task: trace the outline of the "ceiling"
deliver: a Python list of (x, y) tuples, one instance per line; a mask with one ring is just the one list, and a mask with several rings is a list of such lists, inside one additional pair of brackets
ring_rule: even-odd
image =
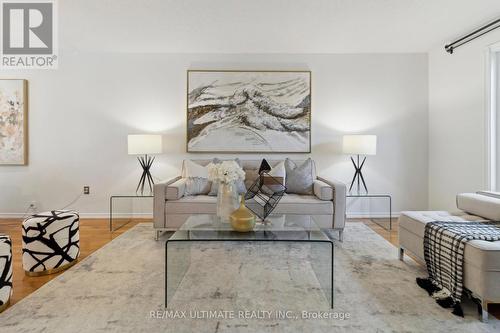
[(242, 0), (65, 0), (58, 2), (59, 41), (61, 49), (96, 52), (183, 53), (406, 53), (425, 52), (500, 16), (500, 1), (495, 0)]

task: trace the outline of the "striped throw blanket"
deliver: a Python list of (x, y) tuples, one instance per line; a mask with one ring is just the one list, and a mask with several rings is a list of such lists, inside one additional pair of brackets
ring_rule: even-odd
[(463, 273), (465, 244), (469, 241), (473, 240), (496, 241), (500, 241), (500, 222), (493, 221), (475, 222), (443, 222), (437, 221), (428, 223), (425, 228), (424, 243), (424, 253), (428, 274), (428, 278), (417, 278), (417, 284), (424, 289), (428, 291), (429, 295), (433, 296), (438, 304), (446, 308), (453, 308), (453, 313), (460, 316), (464, 316), (460, 304), (464, 286), (463, 283), (464, 271)]

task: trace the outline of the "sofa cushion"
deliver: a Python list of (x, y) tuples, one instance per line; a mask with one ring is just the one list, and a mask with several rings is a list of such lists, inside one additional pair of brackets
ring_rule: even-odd
[[(476, 216), (467, 214), (462, 212), (458, 213), (451, 213), (444, 211), (407, 211), (401, 213), (399, 220), (400, 233), (404, 229), (418, 236), (423, 242), (425, 230), (425, 225), (430, 222), (437, 221), (475, 222), (484, 221), (486, 219)], [(500, 271), (500, 241), (492, 242), (477, 240), (473, 240), (465, 244), (465, 260), (468, 264), (484, 270), (495, 271)]]
[[(316, 196), (312, 195), (285, 194), (282, 198), (273, 212), (273, 214), (295, 214), (304, 215), (308, 214), (313, 215), (320, 215), (333, 214), (333, 202), (320, 200)], [(166, 201), (166, 212), (169, 214), (215, 214), (217, 198), (212, 196), (204, 195), (200, 195), (196, 196), (186, 196), (174, 201)], [(256, 203), (252, 199), (245, 203), (249, 206)]]
[(399, 226), (404, 228), (423, 238), (425, 231), (425, 224), (435, 221), (442, 221), (446, 222), (451, 221), (461, 222), (472, 221), (485, 221), (485, 219), (477, 216), (472, 215), (462, 212), (456, 212), (452, 213), (445, 211), (402, 211), (399, 220)]
[(280, 201), (277, 206), (273, 213), (280, 214), (318, 215), (333, 214), (333, 201), (324, 201), (319, 199), (313, 195), (285, 194)]
[(457, 207), (462, 210), (471, 214), (477, 215), (490, 220), (500, 221), (500, 198), (495, 198), (495, 197), (477, 193), (463, 193), (457, 195), (456, 199), (457, 203)]
[(184, 196), (178, 200), (172, 201), (166, 201), (166, 212), (169, 214), (216, 214), (216, 207), (217, 197), (205, 195), (198, 195), (196, 196)]

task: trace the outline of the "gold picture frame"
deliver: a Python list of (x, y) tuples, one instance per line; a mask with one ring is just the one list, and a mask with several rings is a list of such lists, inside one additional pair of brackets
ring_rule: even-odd
[(29, 143), (28, 122), (28, 81), (25, 79), (0, 79), (0, 165), (7, 166), (28, 165), (28, 147)]
[[(312, 74), (310, 70), (239, 70), (196, 69), (187, 71), (186, 110), (186, 152), (191, 153), (311, 153), (311, 124), (312, 102)], [(294, 119), (279, 119), (282, 123), (290, 123), (291, 127), (298, 128), (297, 132), (286, 128), (283, 135), (289, 135), (288, 141), (292, 142), (291, 146), (279, 145), (273, 146), (266, 134), (281, 135), (279, 131), (267, 128), (260, 134), (258, 128), (245, 129), (245, 125), (239, 126), (234, 124), (231, 130), (238, 128), (240, 132), (234, 133), (226, 131), (218, 136), (224, 136), (227, 132), (229, 140), (221, 140), (230, 142), (234, 145), (228, 148), (219, 143), (215, 145), (205, 144), (203, 148), (199, 148), (201, 139), (196, 137), (209, 125), (218, 120), (210, 120), (205, 122), (204, 126), (197, 126), (194, 122), (201, 119), (195, 117), (200, 115), (205, 117), (215, 108), (213, 104), (200, 105), (196, 104), (195, 95), (206, 87), (198, 86), (201, 81), (219, 82), (221, 87), (226, 81), (226, 86), (231, 85), (238, 86), (238, 82), (234, 83), (227, 77), (232, 75), (241, 80), (247, 73), (249, 78), (259, 81), (259, 85), (279, 85), (284, 86), (285, 82), (279, 82), (280, 78), (285, 78), (289, 76), (291, 80), (296, 76), (295, 81), (289, 81), (288, 84), (297, 86), (301, 93), (296, 96), (287, 96), (298, 98), (305, 96), (298, 105), (289, 107), (292, 110), (302, 106), (302, 112), (298, 114), (296, 119), (301, 123), (295, 127), (293, 123)], [(253, 143), (247, 147), (241, 145), (234, 149), (235, 145), (230, 135), (237, 139), (241, 136), (247, 142), (256, 141), (254, 136), (264, 143)], [(208, 76), (202, 80), (198, 79), (198, 85), (192, 75), (203, 74)], [(198, 139), (198, 147), (192, 144), (192, 138)], [(263, 76), (268, 76), (269, 83), (264, 81)], [(293, 137), (298, 137), (294, 146)], [(248, 138), (245, 134), (253, 132)], [(246, 82), (239, 82), (244, 87)], [(270, 117), (278, 117), (272, 113)], [(234, 94), (241, 92), (235, 90)], [(209, 93), (214, 95), (214, 90)], [(220, 96), (221, 99), (228, 96)], [(264, 98), (269, 96), (258, 96)], [(223, 126), (219, 129), (222, 132)], [(273, 101), (269, 101), (271, 106)], [(247, 133), (242, 133), (244, 129)]]

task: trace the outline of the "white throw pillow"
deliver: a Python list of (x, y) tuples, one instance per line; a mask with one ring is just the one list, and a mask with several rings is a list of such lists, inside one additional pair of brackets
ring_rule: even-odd
[(198, 164), (193, 161), (189, 160), (184, 160), (183, 164), (182, 173), (182, 177), (187, 179), (186, 180), (185, 194), (189, 196), (190, 195), (205, 195), (209, 193), (212, 184), (208, 179), (208, 166), (203, 166)]
[(273, 177), (277, 180), (282, 184), (284, 185), (285, 184), (286, 172), (284, 161), (281, 161), (268, 172), (269, 175)]
[(208, 166), (202, 166), (191, 160), (184, 160), (183, 162), (182, 173), (182, 177), (185, 178), (194, 177), (207, 178), (208, 180)]

